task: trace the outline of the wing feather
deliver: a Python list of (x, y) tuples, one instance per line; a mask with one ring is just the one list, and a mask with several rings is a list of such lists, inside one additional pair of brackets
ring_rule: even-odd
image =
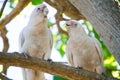
[(66, 49), (67, 49), (67, 56), (69, 63), (73, 66), (74, 66), (73, 57), (72, 51), (71, 53), (69, 46), (70, 48), (69, 44)]
[(23, 31), (20, 33), (19, 40), (19, 51), (22, 52), (23, 52), (22, 49), (23, 43), (24, 45), (25, 38), (23, 34), (24, 34)]

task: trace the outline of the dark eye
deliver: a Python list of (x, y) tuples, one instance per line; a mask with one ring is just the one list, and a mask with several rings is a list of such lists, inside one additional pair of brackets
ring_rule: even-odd
[(40, 12), (41, 11), (40, 8), (37, 8), (37, 12)]
[(68, 24), (66, 24), (66, 26), (71, 26)]
[(73, 26), (74, 28), (77, 27), (77, 24), (74, 24)]

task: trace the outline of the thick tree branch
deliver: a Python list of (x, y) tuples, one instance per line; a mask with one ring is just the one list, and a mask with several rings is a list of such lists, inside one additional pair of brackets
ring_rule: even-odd
[(32, 58), (27, 59), (18, 53), (17, 52), (15, 53), (6, 53), (0, 52), (0, 64), (6, 64), (12, 66), (16, 66), (25, 68), (29, 68), (34, 70), (38, 70), (49, 73), (55, 75), (63, 77), (70, 79), (77, 80), (86, 80), (90, 79), (101, 80), (116, 80), (118, 79), (114, 79), (106, 77), (105, 77), (101, 75), (95, 74), (97, 73), (87, 71), (82, 69), (78, 69), (71, 67), (67, 65), (62, 64), (55, 62), (52, 63), (54, 64), (51, 64), (47, 61), (41, 59), (30, 57)]
[(43, 0), (46, 2), (50, 5), (58, 10), (59, 13), (62, 7), (63, 9), (63, 11), (62, 12), (69, 17), (73, 18), (71, 19), (82, 20), (86, 20), (86, 18), (76, 9), (77, 8), (73, 6), (69, 1), (70, 0)]
[(0, 30), (4, 27), (6, 27), (4, 26), (8, 23), (21, 12), (28, 4), (31, 0), (19, 0), (19, 1), (15, 9), (13, 10), (11, 10), (13, 11), (4, 18), (0, 21)]
[(116, 0), (69, 0), (79, 11), (80, 12), (91, 22), (94, 28), (99, 34), (102, 39), (106, 45), (113, 54), (117, 60), (120, 65), (120, 9), (118, 5), (115, 1)]

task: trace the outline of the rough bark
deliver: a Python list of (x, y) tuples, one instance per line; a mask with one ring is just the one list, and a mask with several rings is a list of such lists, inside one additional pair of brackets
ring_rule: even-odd
[(79, 11), (80, 12), (88, 19), (86, 20), (89, 20), (94, 28), (98, 33), (108, 48), (113, 54), (117, 60), (120, 65), (120, 9), (118, 5), (118, 3), (113, 0), (69, 0)]
[(6, 64), (10, 66), (16, 66), (25, 68), (29, 68), (34, 70), (38, 70), (49, 73), (55, 75), (70, 79), (75, 80), (86, 80), (90, 79), (101, 80), (116, 80), (118, 79), (109, 78), (101, 75), (95, 74), (97, 73), (87, 71), (82, 69), (77, 69), (73, 67), (70, 67), (70, 66), (55, 62), (54, 61), (51, 65), (50, 62), (40, 59), (32, 57), (26, 58), (21, 55), (18, 53), (17, 52), (13, 53), (6, 53), (0, 52), (0, 64)]

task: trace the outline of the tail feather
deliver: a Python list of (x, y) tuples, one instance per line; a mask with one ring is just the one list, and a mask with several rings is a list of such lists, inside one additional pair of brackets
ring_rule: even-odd
[(35, 71), (31, 69), (28, 69), (22, 68), (23, 80), (45, 80), (44, 73), (39, 71)]

